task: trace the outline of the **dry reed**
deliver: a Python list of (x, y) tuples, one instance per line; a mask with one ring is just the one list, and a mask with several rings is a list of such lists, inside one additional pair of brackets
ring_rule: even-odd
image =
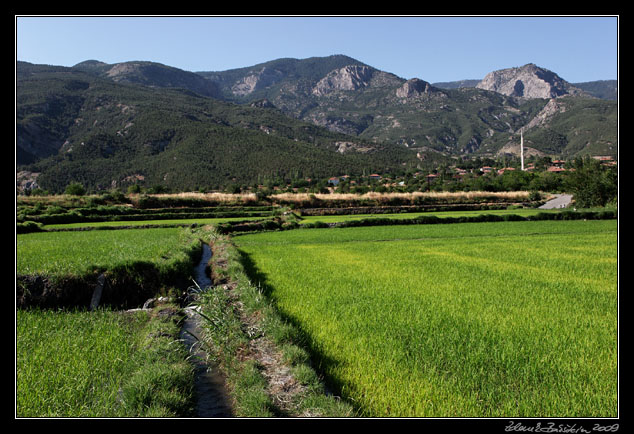
[(527, 200), (530, 193), (526, 191), (500, 192), (473, 191), (469, 192), (432, 192), (386, 193), (370, 192), (363, 194), (341, 193), (321, 194), (299, 193), (282, 193), (271, 196), (272, 200), (284, 202), (297, 202), (310, 201), (313, 197), (320, 200), (327, 201), (331, 201), (344, 200), (348, 201), (369, 200), (380, 202), (396, 199), (407, 201), (411, 201), (419, 199), (436, 199), (453, 200), (462, 199), (468, 201), (476, 200), (486, 198), (491, 198), (499, 200)]
[(216, 192), (209, 193), (191, 192), (181, 192), (183, 193), (161, 194), (151, 195), (158, 198), (180, 198), (193, 199), (211, 202), (226, 202), (231, 203), (242, 202), (244, 203), (253, 202), (257, 200), (255, 193), (243, 193), (235, 194)]

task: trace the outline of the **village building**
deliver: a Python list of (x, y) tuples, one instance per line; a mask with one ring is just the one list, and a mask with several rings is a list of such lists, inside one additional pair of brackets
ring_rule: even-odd
[(426, 177), (428, 183), (434, 182), (438, 177), (438, 175), (436, 174), (428, 174)]
[(551, 166), (547, 168), (547, 171), (549, 172), (556, 173), (563, 172), (567, 171), (563, 168), (558, 166)]
[(594, 156), (593, 158), (596, 160), (600, 161), (602, 165), (607, 166), (615, 166), (617, 165), (616, 161), (614, 161), (613, 157), (609, 156)]

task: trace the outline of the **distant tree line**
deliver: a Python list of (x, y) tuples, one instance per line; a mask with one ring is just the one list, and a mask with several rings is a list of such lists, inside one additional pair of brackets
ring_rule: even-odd
[[(577, 206), (581, 208), (602, 207), (608, 205), (616, 205), (618, 198), (618, 171), (616, 166), (607, 166), (590, 156), (577, 158), (567, 163), (567, 171), (555, 173), (544, 170), (529, 171), (513, 170), (498, 174), (494, 171), (486, 174), (480, 173), (471, 162), (462, 166), (474, 170), (459, 177), (445, 165), (436, 169), (437, 175), (433, 181), (422, 175), (416, 176), (410, 169), (384, 174), (380, 180), (374, 180), (365, 175), (352, 176), (340, 179), (336, 186), (331, 185), (327, 178), (296, 178), (301, 174), (297, 171), (294, 177), (286, 177), (279, 175), (269, 177), (259, 176), (255, 181), (248, 183), (231, 182), (213, 187), (198, 187), (198, 191), (203, 192), (220, 190), (228, 193), (255, 192), (260, 199), (276, 192), (325, 193), (331, 192), (364, 194), (371, 191), (375, 192), (458, 191), (486, 191), (493, 192), (516, 191), (547, 192), (567, 192), (572, 194)], [(149, 186), (131, 184), (125, 191), (129, 193), (140, 193), (155, 194), (182, 191), (171, 189), (161, 184)], [(65, 187), (64, 194), (82, 196), (89, 190), (80, 182), (72, 181)], [(48, 190), (37, 190), (29, 194), (49, 194)], [(547, 162), (543, 161), (541, 168), (545, 167)], [(121, 189), (114, 189), (122, 194)]]

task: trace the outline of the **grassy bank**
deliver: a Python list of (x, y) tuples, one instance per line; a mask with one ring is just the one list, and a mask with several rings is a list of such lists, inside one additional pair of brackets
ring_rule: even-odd
[(240, 256), (228, 237), (210, 232), (213, 253), (211, 265), (212, 278), (216, 286), (202, 293), (198, 302), (204, 317), (203, 325), (204, 333), (203, 338), (215, 360), (225, 374), (230, 391), (235, 401), (234, 408), (237, 416), (244, 417), (344, 417), (353, 415), (353, 408), (338, 398), (328, 394), (321, 379), (313, 369), (301, 335), (295, 327), (281, 319), (276, 309), (262, 293), (261, 288), (253, 285), (247, 276)]

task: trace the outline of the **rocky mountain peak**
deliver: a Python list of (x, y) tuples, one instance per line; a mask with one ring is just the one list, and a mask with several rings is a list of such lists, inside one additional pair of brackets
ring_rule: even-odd
[(539, 67), (532, 62), (521, 67), (516, 67), (499, 70), (491, 72), (484, 77), (476, 86), (476, 88), (493, 91), (509, 96), (529, 98), (554, 98), (565, 95), (576, 94), (580, 94), (583, 92), (576, 88), (553, 72), (543, 68)]
[(91, 59), (92, 60), (87, 60), (79, 63), (73, 66), (75, 67), (72, 68), (87, 70), (95, 70), (107, 67), (109, 65), (105, 63), (97, 60)]
[(355, 65), (349, 65), (341, 68), (333, 70), (320, 80), (317, 83), (313, 89), (312, 93), (318, 96), (322, 96), (337, 90), (356, 90), (368, 86), (375, 70), (369, 66)]
[(218, 94), (218, 89), (216, 84), (194, 73), (168, 66), (158, 63), (146, 61), (130, 61), (110, 65), (102, 63), (88, 63), (84, 62), (75, 67), (89, 72), (91, 67), (95, 72), (102, 71), (102, 75), (116, 82), (139, 84), (154, 87), (167, 87), (187, 89), (205, 96), (216, 97)]
[(125, 62), (123, 63), (114, 64), (106, 73), (108, 77), (113, 79), (116, 81), (125, 79), (130, 75), (140, 72), (141, 68), (141, 64), (137, 62)]
[(401, 87), (397, 88), (396, 93), (397, 97), (402, 98), (409, 98), (419, 96), (423, 94), (427, 94), (433, 91), (433, 87), (427, 82), (423, 80), (417, 78), (413, 78), (405, 82)]

